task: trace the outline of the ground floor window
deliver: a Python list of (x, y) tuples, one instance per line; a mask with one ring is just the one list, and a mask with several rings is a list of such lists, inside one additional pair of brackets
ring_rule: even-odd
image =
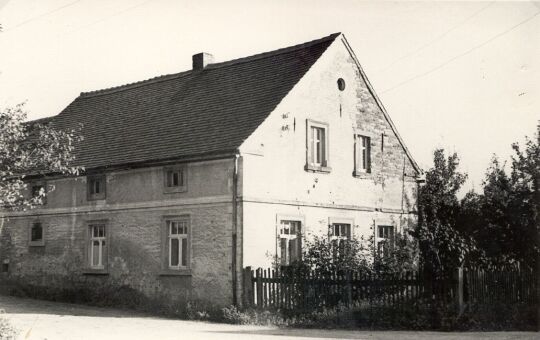
[(394, 226), (388, 225), (379, 225), (377, 228), (377, 248), (378, 256), (383, 257), (388, 256), (390, 252), (393, 247), (394, 239)]
[(189, 258), (189, 225), (187, 220), (167, 220), (168, 246), (168, 267), (171, 269), (184, 269), (188, 268)]
[(29, 236), (29, 245), (32, 246), (43, 246), (44, 244), (44, 227), (42, 223), (40, 222), (33, 222), (30, 227)]
[(347, 243), (351, 238), (351, 224), (345, 223), (332, 223), (330, 226), (329, 238), (332, 245), (333, 254), (334, 258), (343, 257), (345, 254)]
[(105, 224), (99, 224), (91, 224), (89, 228), (90, 237), (89, 244), (89, 265), (91, 269), (104, 269), (106, 265), (107, 259), (107, 244), (108, 246), (106, 228)]
[(280, 256), (280, 265), (289, 265), (296, 261), (301, 259), (302, 253), (302, 237), (301, 232), (302, 228), (301, 221), (289, 220), (280, 220), (279, 233), (278, 237)]

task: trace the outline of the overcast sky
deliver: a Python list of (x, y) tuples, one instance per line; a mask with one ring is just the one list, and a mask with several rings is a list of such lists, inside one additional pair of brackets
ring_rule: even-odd
[(511, 153), (510, 143), (533, 136), (540, 114), (540, 2), (430, 2), (278, 1), (68, 0), (0, 0), (0, 23), (4, 27), (0, 37), (0, 106), (13, 105), (26, 99), (30, 119), (57, 114), (81, 93), (190, 69), (192, 54), (202, 51), (212, 53), (218, 62), (271, 50), (315, 39), (337, 32), (345, 34), (379, 95), (416, 160), (425, 170), (431, 166), (432, 152), (437, 146), (459, 153), (463, 170), (469, 173), (467, 188), (479, 187), (493, 153), (505, 160)]

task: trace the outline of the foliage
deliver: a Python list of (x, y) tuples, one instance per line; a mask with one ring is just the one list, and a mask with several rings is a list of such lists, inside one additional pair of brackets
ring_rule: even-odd
[(74, 159), (73, 151), (75, 144), (81, 139), (74, 130), (66, 131), (56, 129), (49, 124), (43, 124), (38, 122), (24, 123), (27, 116), (23, 104), (19, 104), (14, 107), (0, 109), (0, 206), (11, 209), (27, 209), (41, 204), (47, 193), (44, 188), (33, 198), (25, 197), (24, 192), (27, 187), (26, 176), (31, 175), (38, 176), (52, 173), (73, 174), (78, 174), (81, 168), (70, 166)]
[(538, 243), (539, 227), (539, 205), (540, 199), (538, 190), (540, 178), (540, 147), (538, 142), (527, 139), (524, 151), (517, 143), (512, 146), (515, 152), (512, 161), (510, 175), (505, 170), (505, 164), (501, 164), (495, 155), (483, 181), (483, 193), (479, 194), (472, 192), (468, 193), (461, 202), (461, 209), (458, 227), (472, 235), (478, 247), (477, 256), (468, 260), (486, 266), (494, 266), (498, 267), (512, 265), (520, 263), (534, 269), (540, 252)]
[(434, 153), (434, 167), (426, 172), (426, 183), (419, 189), (419, 222), (413, 234), (418, 240), (421, 253), (426, 269), (438, 272), (446, 272), (460, 266), (467, 255), (475, 250), (474, 242), (468, 234), (460, 231), (458, 225), (460, 210), (460, 203), (456, 195), (466, 179), (467, 175), (458, 171), (459, 159), (456, 153), (446, 157), (443, 149), (437, 149)]
[(397, 233), (394, 238), (393, 245), (383, 257), (377, 254), (374, 236), (367, 238), (363, 236), (358, 238), (354, 237), (341, 243), (336, 242), (324, 236), (314, 235), (306, 240), (303, 250), (302, 260), (283, 270), (291, 272), (300, 277), (304, 277), (308, 272), (313, 271), (323, 276), (338, 273), (354, 272), (369, 273), (398, 273), (417, 269), (418, 259), (418, 251), (417, 244), (409, 235)]
[(3, 310), (0, 310), (0, 340), (11, 340), (15, 339), (17, 333), (16, 331), (6, 318), (2, 315), (4, 313)]

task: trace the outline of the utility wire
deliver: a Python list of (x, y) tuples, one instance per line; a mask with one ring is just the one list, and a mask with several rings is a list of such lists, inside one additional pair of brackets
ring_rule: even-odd
[(536, 17), (540, 12), (540, 10), (534, 14), (526, 19), (518, 23), (502, 32), (497, 34), (484, 42), (473, 47), (469, 49), (464, 52), (453, 57), (433, 68), (425, 72), (418, 74), (407, 79), (399, 83), (392, 87), (382, 91), (381, 93), (385, 93), (393, 90), (400, 87), (409, 82), (425, 76), (434, 72), (442, 68), (448, 64), (462, 57), (467, 55), (476, 50), (490, 43), (500, 37), (512, 31), (518, 27), (526, 23)]
[(381, 73), (389, 69), (394, 65), (404, 59), (417, 54), (418, 53), (428, 47), (440, 40), (456, 29), (488, 8), (494, 4), (494, 2), (487, 3), (488, 4), (464, 19), (432, 40), (426, 43), (415, 50), (409, 53), (403, 55), (399, 57), (383, 68), (375, 71), (377, 73)]
[(81, 26), (74, 30), (67, 33), (74, 33), (81, 30), (107, 20), (111, 18), (125, 13), (139, 7), (156, 0), (148, 0), (143, 2), (136, 4), (132, 6), (116, 12), (110, 15), (97, 20), (82, 26)]
[(31, 22), (42, 18), (46, 16), (62, 10), (68, 7), (72, 6), (81, 1), (82, 0), (76, 0), (47, 12), (28, 19), (13, 26), (4, 30), (5, 33), (16, 29)]

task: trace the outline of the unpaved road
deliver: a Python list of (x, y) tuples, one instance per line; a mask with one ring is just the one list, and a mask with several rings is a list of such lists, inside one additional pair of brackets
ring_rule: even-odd
[(19, 331), (18, 339), (52, 340), (115, 339), (154, 339), (158, 340), (179, 339), (233, 339), (237, 340), (248, 339), (308, 339), (385, 339), (389, 340), (430, 339), (540, 339), (540, 333), (518, 332), (460, 333), (383, 331), (362, 331), (283, 329), (273, 327), (241, 326), (177, 320), (155, 317), (128, 311), (43, 301), (0, 296), (0, 309), (5, 309), (5, 316)]

